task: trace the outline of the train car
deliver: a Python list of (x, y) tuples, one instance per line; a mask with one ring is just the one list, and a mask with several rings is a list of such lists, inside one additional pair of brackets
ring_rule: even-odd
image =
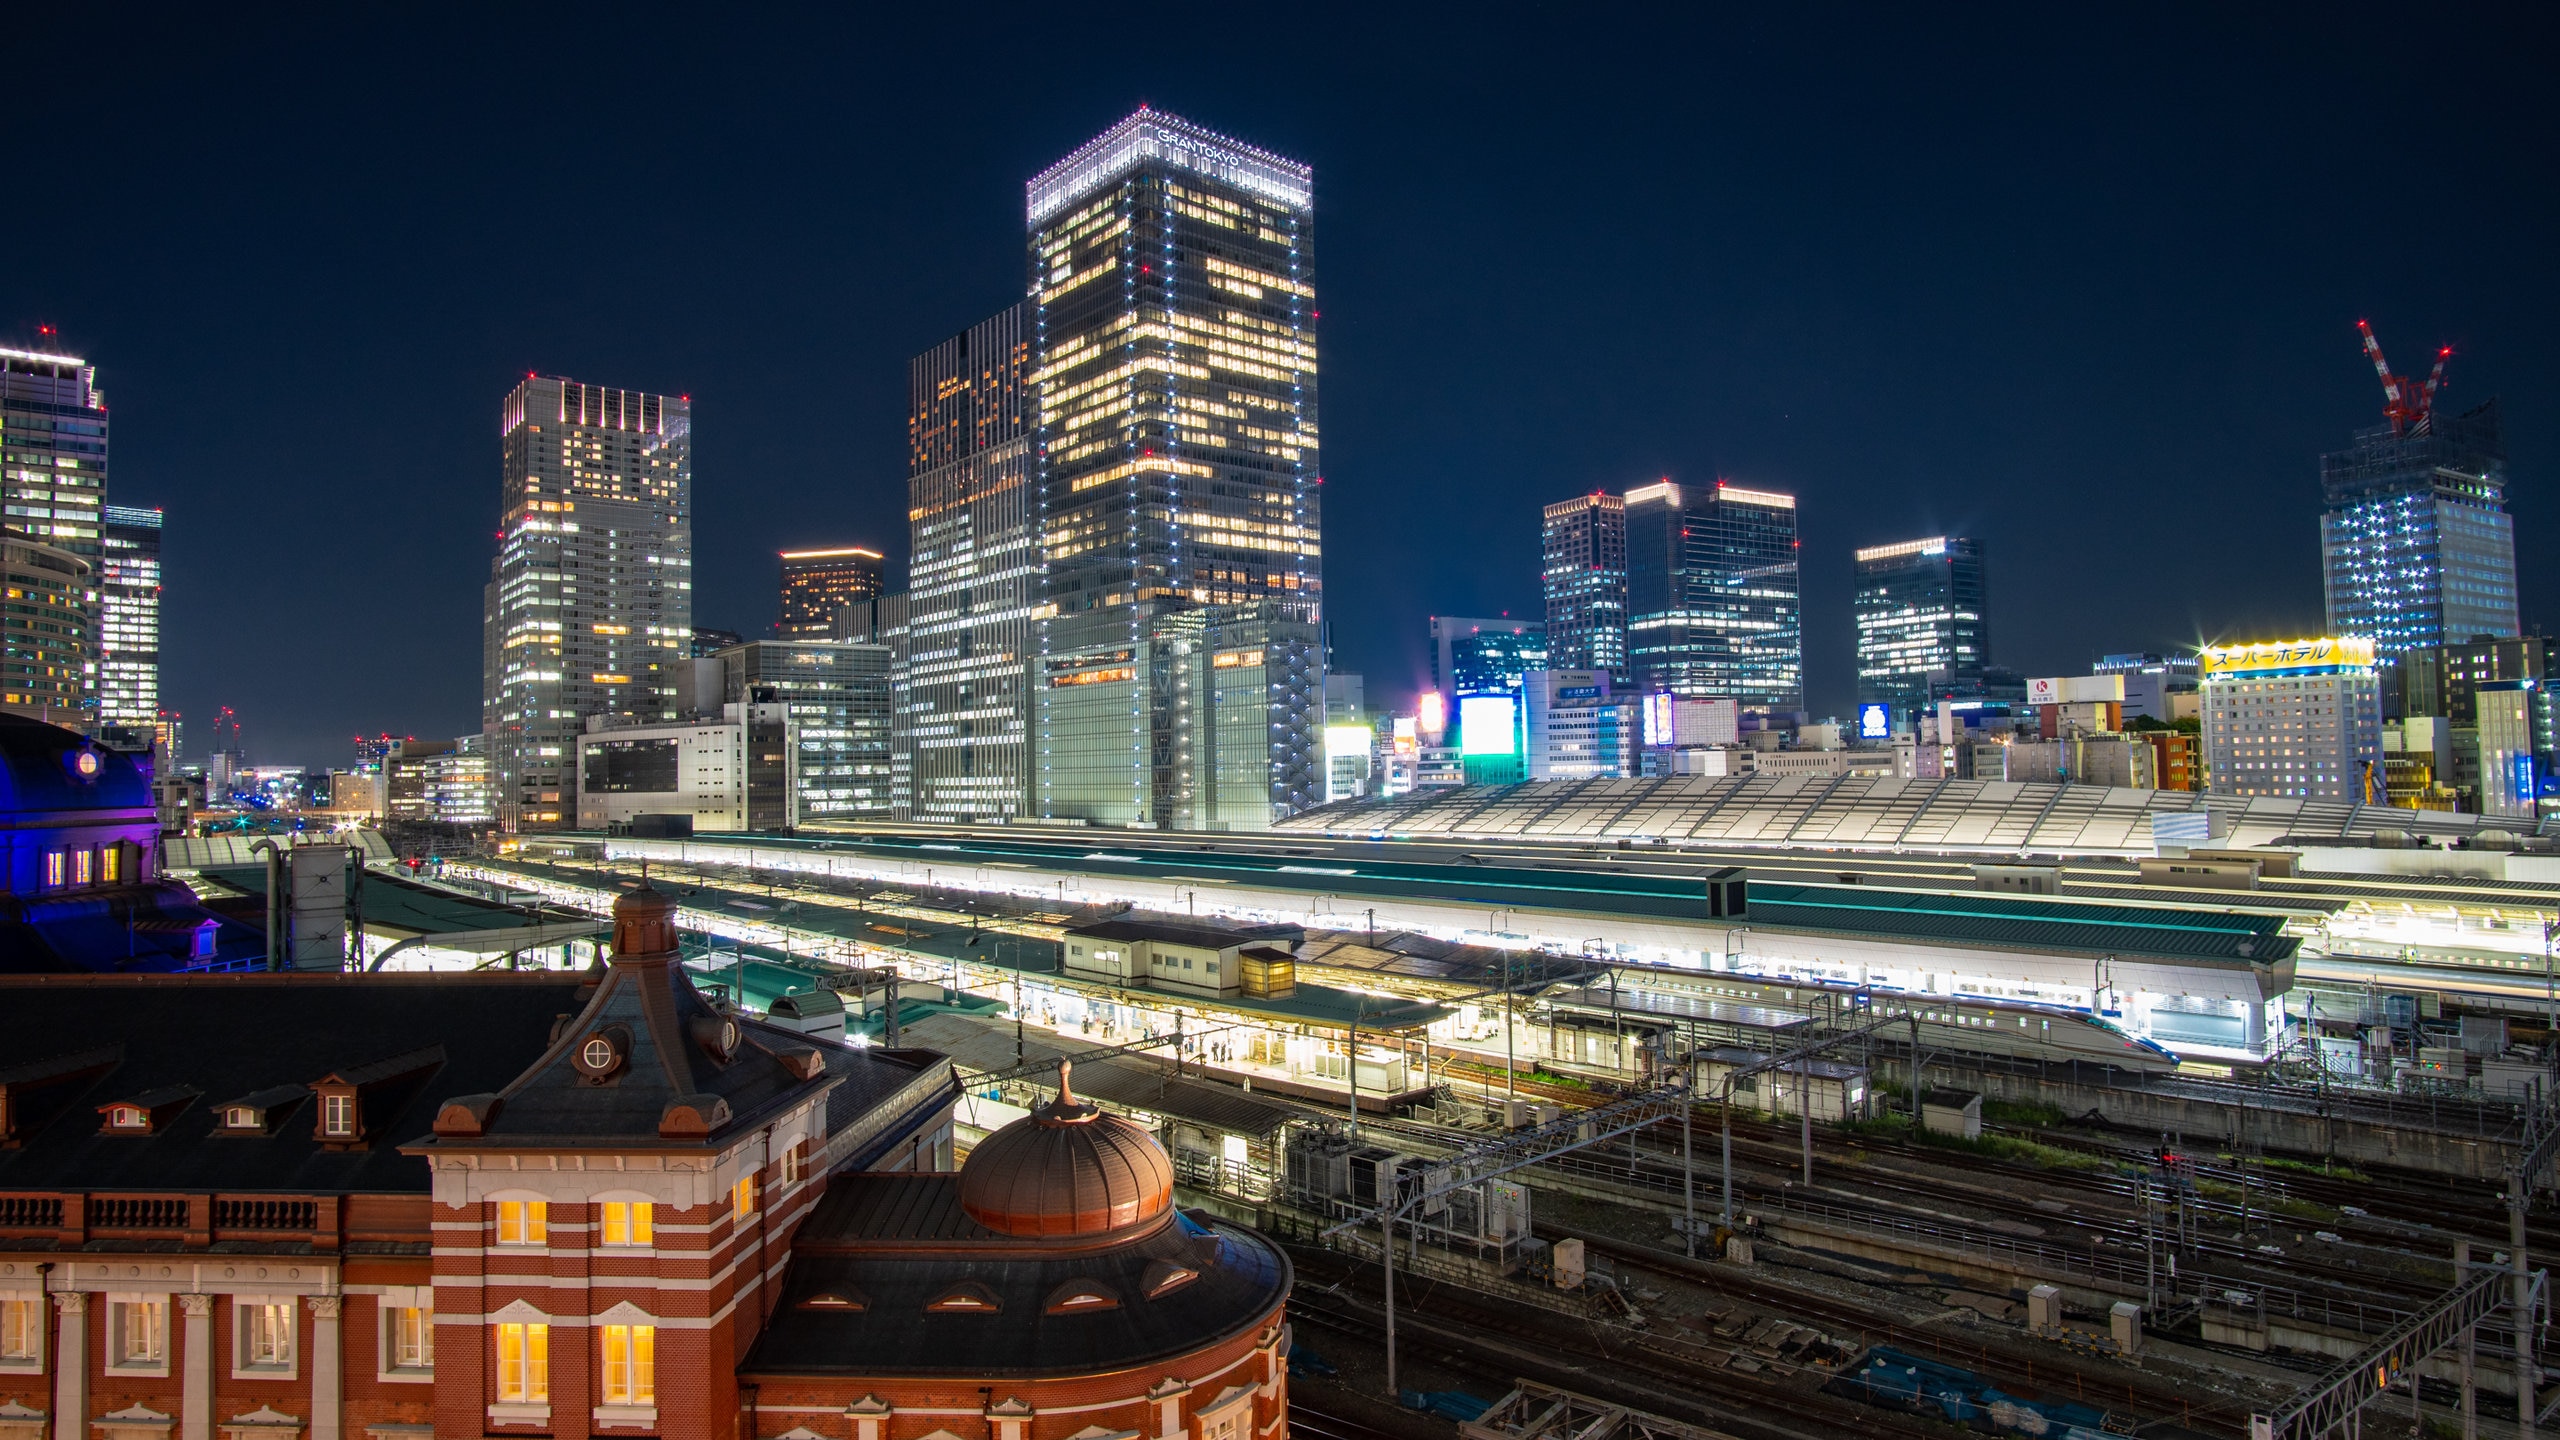
[(1631, 998), (1655, 992), (1673, 996), (1706, 997), (1800, 1012), (1834, 1023), (1861, 1012), (1870, 1017), (1911, 1015), (1918, 1019), (1922, 1046), (1935, 1050), (2014, 1056), (2042, 1061), (2083, 1061), (2153, 1076), (2174, 1071), (2181, 1057), (2158, 1042), (2129, 1034), (2110, 1020), (2080, 1008), (2033, 1001), (1919, 994), (1836, 982), (1717, 973), (1667, 975), (1656, 972), (1621, 971), (1621, 993)]

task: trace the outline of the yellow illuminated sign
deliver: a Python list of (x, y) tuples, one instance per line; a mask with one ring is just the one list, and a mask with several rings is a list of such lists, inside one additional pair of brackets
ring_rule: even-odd
[(2199, 655), (2201, 672), (2207, 675), (2225, 675), (2346, 666), (2372, 666), (2375, 662), (2374, 642), (2370, 637), (2346, 636), (2201, 648)]

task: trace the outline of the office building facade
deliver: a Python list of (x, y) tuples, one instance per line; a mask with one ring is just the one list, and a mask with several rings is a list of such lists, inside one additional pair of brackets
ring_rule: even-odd
[(1627, 493), (1629, 662), (1637, 689), (1735, 700), (1748, 710), (1793, 711), (1802, 705), (1801, 595), (1794, 496), (1717, 482), (1712, 486), (1682, 486), (1666, 480)]
[(1934, 537), (1859, 549), (1855, 554), (1856, 574), (1853, 604), (1859, 703), (1885, 703), (1899, 717), (1909, 719), (1928, 702), (1931, 679), (1940, 675), (1957, 684), (1980, 680), (1990, 658), (1986, 580), (1981, 542), (1962, 537)]
[(99, 646), (96, 687), (98, 724), (151, 735), (160, 721), (159, 638), (162, 580), (161, 541), (164, 515), (160, 509), (104, 506), (97, 590)]
[(890, 818), (895, 812), (893, 649), (886, 644), (824, 640), (751, 642), (721, 653), (723, 702), (782, 706), (793, 756), (789, 822), (797, 827), (823, 821)]
[(2505, 507), (2506, 460), (2498, 405), (2494, 400), (2458, 416), (2434, 415), (2425, 426), (2405, 434), (2388, 425), (2359, 433), (2350, 448), (2321, 457), (2324, 511), (2320, 522), (2325, 600), (2330, 634), (2372, 636), (2380, 663), (2391, 668), (2412, 651), (2479, 638), (2510, 638), (2520, 633), (2513, 522)]
[(520, 383), (503, 404), (501, 541), (484, 598), (484, 716), (501, 825), (510, 832), (568, 828), (578, 823), (576, 747), (590, 715), (643, 723), (676, 718), (678, 668), (692, 653), (690, 406), (686, 399), (535, 375)]
[(789, 740), (789, 724), (783, 704), (726, 704), (720, 714), (670, 722), (611, 723), (613, 717), (598, 714), (574, 741), (579, 773), (579, 829), (625, 831), (641, 816), (685, 816), (696, 833), (780, 832), (789, 828), (796, 756)]
[(1433, 663), (1432, 684), (1445, 697), (1500, 692), (1519, 693), (1527, 674), (1551, 668), (1551, 654), (1545, 624), (1502, 617), (1435, 617), (1430, 618), (1429, 640)]
[(1627, 564), (1625, 500), (1620, 496), (1597, 492), (1544, 507), (1542, 540), (1548, 662), (1557, 669), (1606, 671), (1621, 678), (1627, 674)]
[[(6, 483), (5, 503), (0, 503), (0, 526), (82, 561), (93, 588), (103, 572), (103, 514), (109, 489), (109, 411), (93, 365), (81, 358), (45, 350), (0, 348), (0, 437), (6, 437), (0, 472)], [(61, 723), (94, 725), (99, 687), (102, 611), (88, 605), (89, 633), (82, 639), (81, 693)], [(11, 691), (29, 692), (23, 673), (12, 671)]]
[(468, 735), (440, 741), (396, 741), (383, 761), (386, 815), (390, 821), (472, 826), (487, 825), (495, 819), (485, 735)]
[(879, 552), (855, 546), (780, 552), (779, 616), (776, 625), (777, 637), (787, 640), (823, 640), (833, 636), (837, 610), (844, 604), (877, 598), (883, 591), (883, 558)]
[(2388, 782), (2383, 770), (2381, 681), (2374, 642), (2364, 637), (2326, 637), (2311, 640), (2207, 647), (2200, 652), (2202, 674), (2201, 733), (2209, 790), (2218, 795), (2386, 803)]
[(910, 361), (909, 418), (910, 547), (905, 695), (900, 712), (898, 750), (910, 775), (914, 818), (966, 822), (1010, 821), (1030, 812), (1028, 676), (1041, 564), (1029, 393), (1029, 308), (1018, 303)]
[(1254, 828), (1322, 800), (1322, 574), (1311, 170), (1171, 117), (1144, 109), (1028, 183), (1026, 201), (1032, 292), (1028, 302), (1041, 576), (1032, 686), (1034, 806), (1041, 817), (1181, 828)]
[(68, 727), (78, 727), (94, 714), (89, 689), (94, 629), (90, 562), (63, 549), (12, 534), (0, 535), (0, 593), (5, 593), (5, 610), (0, 610), (0, 710)]
[(1522, 687), (1525, 775), (1531, 781), (1626, 777), (1635, 775), (1643, 722), (1636, 696), (1614, 694), (1607, 670), (1546, 670), (1528, 675)]

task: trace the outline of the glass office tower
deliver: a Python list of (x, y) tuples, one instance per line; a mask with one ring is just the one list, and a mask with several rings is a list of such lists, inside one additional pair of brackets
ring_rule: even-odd
[(1430, 616), (1430, 640), (1435, 688), (1448, 697), (1472, 693), (1521, 692), (1526, 674), (1562, 667), (1553, 664), (1548, 629), (1542, 622), (1496, 617), (1460, 617)]
[(484, 596), (484, 714), (499, 821), (509, 831), (573, 828), (577, 821), (575, 739), (591, 714), (658, 722), (678, 718), (677, 669), (691, 654), (690, 408), (685, 399), (536, 376), (522, 381), (502, 405), (502, 500), (499, 547)]
[(162, 581), (161, 542), (164, 514), (159, 508), (103, 507), (102, 559), (99, 580), (100, 643), (97, 692), (99, 724), (149, 734), (161, 719), (158, 649)]
[(1627, 492), (1629, 667), (1640, 690), (1734, 700), (1747, 709), (1794, 712), (1802, 706), (1801, 604), (1794, 496), (1730, 485), (1682, 486), (1666, 480)]
[(1596, 492), (1546, 506), (1543, 515), (1543, 576), (1549, 656), (1554, 670), (1602, 670), (1623, 678), (1626, 674), (1627, 600), (1626, 510), (1623, 497)]
[(1028, 814), (1028, 669), (1040, 570), (1028, 388), (1030, 365), (1027, 305), (1017, 304), (910, 361), (910, 551), (904, 694), (898, 740), (915, 818), (951, 821), (1005, 821)]
[(1035, 806), (1040, 816), (1182, 828), (1255, 828), (1322, 799), (1322, 612), (1315, 313), (1309, 168), (1144, 108), (1027, 185), (1042, 610), (1032, 684)]
[(2329, 633), (2373, 637), (2380, 662), (2392, 667), (2407, 653), (2437, 645), (2520, 634), (2513, 521), (2504, 508), (2506, 458), (2496, 400), (2458, 416), (2435, 415), (2427, 426), (2404, 435), (2387, 425), (2359, 433), (2350, 449), (2322, 456), (2322, 558)]
[(1856, 550), (1856, 588), (1853, 600), (1859, 703), (1885, 703), (1906, 718), (1927, 704), (1932, 676), (1943, 676), (1950, 685), (1979, 684), (1989, 660), (1986, 585), (1981, 545), (1971, 538), (1936, 537)]
[(831, 548), (780, 552), (781, 571), (777, 633), (783, 639), (829, 639), (835, 634), (837, 611), (845, 604), (878, 599), (883, 593), (883, 557), (877, 551), (856, 547)]
[[(108, 485), (109, 417), (105, 397), (96, 384), (96, 368), (81, 358), (44, 350), (0, 348), (0, 466), (6, 477), (5, 528), (84, 561), (94, 583), (103, 563), (102, 515)], [(84, 720), (94, 711), (99, 684), (98, 658), (102, 643), (100, 607), (91, 604), (80, 677), (81, 697), (75, 704)]]

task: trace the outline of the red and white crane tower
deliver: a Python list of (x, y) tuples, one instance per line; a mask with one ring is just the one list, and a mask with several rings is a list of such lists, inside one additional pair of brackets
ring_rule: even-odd
[(2444, 346), (2437, 353), (2431, 373), (2422, 385), (2392, 371), (2368, 321), (2358, 320), (2363, 346), (2381, 381), (2386, 399), (2386, 414), (2396, 435), (2405, 437), (2431, 433), (2434, 398), (2442, 386), (2446, 365), (2453, 350)]

